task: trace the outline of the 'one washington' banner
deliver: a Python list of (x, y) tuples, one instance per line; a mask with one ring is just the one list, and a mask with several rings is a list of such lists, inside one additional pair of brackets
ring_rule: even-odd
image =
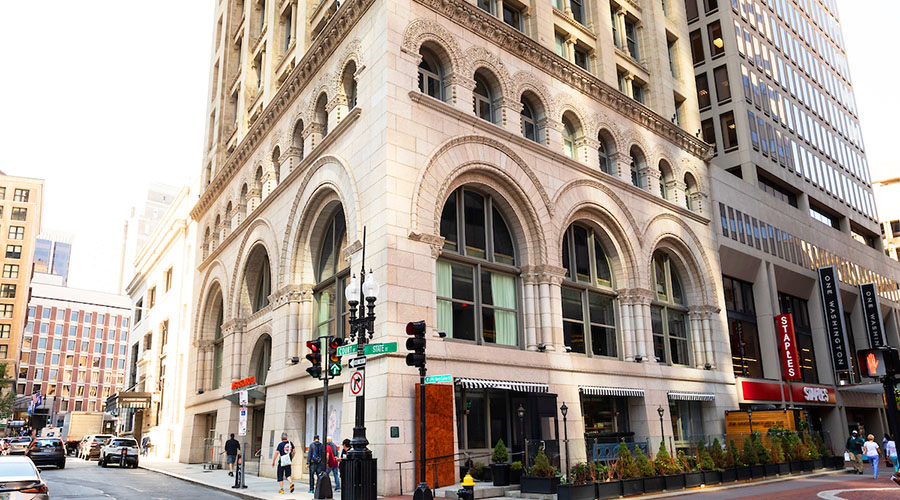
[(885, 338), (878, 296), (875, 283), (859, 284), (860, 294), (862, 301), (865, 323), (870, 343), (870, 348), (887, 347)]
[(827, 333), (831, 350), (834, 370), (838, 372), (850, 370), (850, 361), (844, 325), (844, 318), (839, 290), (839, 285), (835, 266), (818, 267), (819, 284), (825, 319), (825, 329)]

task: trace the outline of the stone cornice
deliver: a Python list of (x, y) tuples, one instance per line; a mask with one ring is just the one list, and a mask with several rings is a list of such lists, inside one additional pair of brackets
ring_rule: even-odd
[(326, 62), (335, 52), (339, 44), (345, 41), (350, 31), (375, 0), (348, 0), (338, 10), (309, 48), (279, 90), (265, 107), (262, 114), (255, 122), (203, 193), (191, 212), (192, 219), (198, 221), (206, 211), (224, 190), (243, 164), (261, 143), (279, 119), (322, 68)]
[(694, 137), (663, 117), (623, 94), (616, 89), (575, 65), (563, 59), (552, 51), (465, 0), (414, 0), (469, 30), (474, 32), (488, 41), (518, 56), (557, 79), (615, 110), (621, 115), (650, 130), (691, 154), (707, 162), (713, 158), (713, 147)]

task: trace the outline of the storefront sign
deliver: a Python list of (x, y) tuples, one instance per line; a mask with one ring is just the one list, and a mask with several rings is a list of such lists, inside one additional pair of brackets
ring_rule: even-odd
[(232, 391), (241, 388), (257, 384), (256, 383), (255, 376), (251, 376), (231, 383), (231, 387)]
[(776, 331), (779, 341), (779, 349), (781, 352), (783, 371), (783, 378), (789, 380), (800, 379), (801, 377), (798, 358), (798, 354), (792, 316), (791, 314), (782, 314), (774, 317), (776, 325)]
[(802, 385), (803, 384), (793, 384), (791, 389), (794, 402), (799, 403), (836, 404), (835, 393), (833, 389), (826, 387)]
[(744, 380), (741, 381), (742, 397), (744, 400), (763, 401), (781, 401), (783, 397), (783, 384), (776, 382), (759, 382)]
[[(742, 401), (767, 401), (778, 402), (782, 401), (782, 391), (784, 391), (784, 399), (789, 400), (787, 389), (784, 384), (777, 382), (759, 382), (747, 380), (740, 381)], [(814, 404), (836, 404), (834, 388), (794, 383), (790, 387), (790, 396), (793, 402), (799, 404), (809, 403)]]
[(819, 282), (825, 320), (825, 326), (831, 348), (833, 367), (836, 372), (849, 371), (851, 367), (844, 326), (844, 318), (839, 290), (839, 284), (835, 267), (829, 266), (818, 268)]
[(861, 299), (865, 321), (866, 328), (870, 342), (870, 347), (874, 348), (883, 347), (888, 347), (885, 338), (879, 301), (875, 283), (859, 284)]

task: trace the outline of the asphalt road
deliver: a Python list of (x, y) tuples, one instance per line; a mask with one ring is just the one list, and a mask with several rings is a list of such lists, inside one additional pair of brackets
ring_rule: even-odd
[(142, 469), (121, 469), (117, 467), (102, 468), (98, 466), (96, 461), (87, 462), (76, 458), (68, 457), (65, 469), (59, 470), (53, 467), (41, 468), (41, 475), (48, 485), (51, 499), (104, 500), (126, 500), (130, 499), (151, 500), (162, 500), (233, 499), (240, 498), (231, 495)]
[(841, 473), (809, 477), (798, 476), (789, 480), (713, 491), (694, 490), (688, 494), (670, 497), (677, 500), (690, 498), (701, 500), (749, 500), (753, 499), (776, 500), (875, 500), (900, 499), (900, 488), (889, 479), (893, 469), (880, 468), (878, 480), (872, 479), (871, 468), (867, 468), (865, 475)]

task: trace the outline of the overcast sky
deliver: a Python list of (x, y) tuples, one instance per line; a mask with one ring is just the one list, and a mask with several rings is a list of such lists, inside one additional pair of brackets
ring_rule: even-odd
[[(46, 179), (43, 228), (75, 233), (69, 286), (116, 291), (123, 222), (132, 206), (141, 204), (149, 182), (185, 185), (200, 173), (214, 9), (212, 0), (156, 0), (150, 1), (50, 0), (43, 2), (2, 2), (0, 21), (0, 53), (4, 68), (0, 84), (3, 105), (0, 123), (1, 170), (9, 174)], [(900, 81), (900, 70), (888, 56), (897, 52), (895, 24), (900, 18), (900, 2), (885, 0), (838, 0), (872, 178), (900, 175), (900, 164), (894, 155), (900, 99), (893, 85)]]

